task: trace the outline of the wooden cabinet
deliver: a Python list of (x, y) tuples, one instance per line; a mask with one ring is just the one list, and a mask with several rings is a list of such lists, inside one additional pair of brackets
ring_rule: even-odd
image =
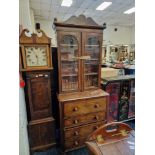
[(100, 89), (96, 90), (93, 90), (89, 91), (72, 93), (68, 94), (59, 94), (58, 96), (60, 112), (60, 119), (61, 139), (61, 147), (63, 151), (69, 151), (75, 149), (76, 149), (85, 145), (85, 141), (90, 133), (97, 129), (97, 128), (105, 123), (106, 123), (106, 117), (108, 98), (108, 94)]
[(86, 140), (88, 135), (98, 127), (106, 122), (106, 113), (108, 98), (108, 94), (100, 89), (101, 55), (102, 48), (103, 32), (104, 27), (97, 24), (90, 18), (86, 18), (86, 17), (82, 15), (78, 17), (72, 17), (63, 23), (55, 22), (57, 32), (58, 54), (59, 83), (59, 92), (58, 96), (60, 117), (61, 143), (62, 151), (67, 151), (75, 149), (84, 146)]
[[(55, 121), (52, 116), (52, 98), (51, 83), (52, 85), (51, 77), (52, 73), (51, 71), (52, 67), (51, 52), (50, 50), (51, 46), (51, 39), (47, 37), (43, 31), (41, 30), (38, 31), (37, 34), (25, 35), (30, 32), (26, 29), (21, 33), (20, 38), (20, 72), (21, 70), (26, 84), (25, 88), (25, 92), (27, 112), (28, 122), (28, 131), (30, 150), (32, 154), (34, 151), (38, 151), (47, 149), (54, 145), (55, 145)], [(38, 36), (38, 33), (42, 34)]]
[(35, 71), (31, 72), (27, 72), (25, 73), (26, 85), (25, 91), (27, 107), (28, 117), (28, 122), (29, 120), (28, 127), (28, 131), (30, 146), (31, 151), (37, 151), (47, 149), (54, 145), (55, 145), (55, 121), (52, 116), (52, 106), (51, 87), (51, 72), (47, 71), (41, 71), (33, 72)]
[(134, 119), (135, 113), (135, 79), (133, 75), (126, 75), (126, 76), (107, 78), (103, 79), (104, 82), (102, 83), (103, 85), (103, 90), (104, 90), (109, 93), (109, 99), (108, 112), (108, 116), (107, 120), (108, 122), (119, 121), (126, 121), (130, 119)]
[(84, 91), (92, 89), (97, 89), (100, 85), (100, 81), (101, 59), (101, 52), (103, 33), (103, 27), (99, 26), (92, 26), (94, 27), (89, 26), (84, 28), (81, 24), (81, 26), (74, 25), (69, 27), (66, 27), (69, 25), (60, 23), (55, 23), (57, 31), (58, 48), (59, 74), (59, 93), (75, 92)]

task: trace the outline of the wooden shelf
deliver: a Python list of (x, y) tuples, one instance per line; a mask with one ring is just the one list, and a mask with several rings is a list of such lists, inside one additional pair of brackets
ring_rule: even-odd
[(99, 47), (99, 45), (85, 45), (85, 47)]
[(91, 73), (87, 73), (83, 74), (86, 76), (91, 75), (98, 75), (98, 72), (93, 72)]
[(73, 46), (75, 47), (79, 45), (74, 45), (64, 44), (60, 44), (60, 46), (64, 46), (68, 47)]
[(64, 62), (69, 61), (69, 62), (72, 61), (70, 62), (77, 61), (76, 59), (75, 59), (61, 59), (61, 61), (66, 61)]
[(92, 89), (96, 88), (97, 89), (99, 87), (95, 86), (86, 86), (88, 87), (84, 87), (84, 89)]
[(73, 89), (63, 89), (62, 87), (62, 90), (63, 92), (68, 91), (74, 91), (78, 89), (79, 88)]
[(62, 75), (62, 77), (74, 76), (78, 76), (78, 74), (68, 74), (66, 75)]

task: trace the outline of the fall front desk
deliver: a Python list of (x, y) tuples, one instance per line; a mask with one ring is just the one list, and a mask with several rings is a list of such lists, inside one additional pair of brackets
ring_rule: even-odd
[(108, 109), (107, 122), (122, 121), (126, 121), (134, 119), (135, 115), (135, 76), (133, 75), (127, 75), (123, 76), (120, 76), (103, 78), (101, 83), (102, 87), (102, 89), (109, 93), (109, 100)]

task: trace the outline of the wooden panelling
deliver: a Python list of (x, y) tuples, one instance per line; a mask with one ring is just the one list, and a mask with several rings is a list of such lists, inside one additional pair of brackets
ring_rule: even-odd
[(27, 82), (28, 88), (28, 100), (30, 108), (31, 120), (43, 118), (51, 116), (51, 90), (50, 77), (50, 73), (48, 72), (29, 72), (31, 73), (26, 73)]
[(54, 145), (55, 141), (55, 133), (54, 129), (55, 129), (54, 123), (54, 119), (51, 117), (49, 118), (43, 119), (32, 121), (29, 123), (28, 128), (29, 137), (30, 147), (31, 147), (33, 151), (35, 147), (36, 148), (40, 148), (39, 147), (43, 148), (45, 144), (46, 145), (53, 143)]

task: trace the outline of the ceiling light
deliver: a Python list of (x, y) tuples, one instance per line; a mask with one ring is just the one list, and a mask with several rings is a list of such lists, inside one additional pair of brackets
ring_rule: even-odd
[(70, 7), (72, 4), (72, 0), (63, 0), (61, 4), (61, 6), (63, 6)]
[(135, 7), (132, 8), (124, 12), (124, 14), (130, 14), (134, 12), (135, 12)]
[(110, 6), (112, 3), (113, 2), (103, 2), (103, 3), (99, 5), (96, 9), (97, 10), (103, 10)]

